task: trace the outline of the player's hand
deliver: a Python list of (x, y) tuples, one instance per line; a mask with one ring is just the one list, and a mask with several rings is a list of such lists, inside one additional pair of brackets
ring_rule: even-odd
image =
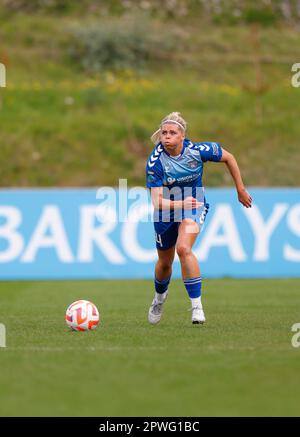
[(241, 203), (247, 208), (251, 208), (252, 204), (252, 198), (248, 192), (244, 189), (238, 191), (238, 198)]
[(202, 206), (203, 206), (203, 202), (199, 202), (196, 198), (193, 198), (192, 196), (188, 196), (190, 197), (185, 198), (183, 202), (183, 207), (185, 210), (189, 210), (198, 208)]

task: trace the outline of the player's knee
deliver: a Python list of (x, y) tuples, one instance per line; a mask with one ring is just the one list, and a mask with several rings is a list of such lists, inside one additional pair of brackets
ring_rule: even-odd
[(180, 244), (176, 246), (176, 251), (179, 258), (184, 258), (191, 254), (191, 249), (188, 245), (184, 244)]
[(172, 261), (170, 260), (159, 260), (159, 266), (161, 270), (168, 271), (172, 266)]

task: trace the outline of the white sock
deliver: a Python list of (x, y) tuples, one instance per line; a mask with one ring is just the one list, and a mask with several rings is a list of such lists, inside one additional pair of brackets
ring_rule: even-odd
[(155, 300), (159, 303), (163, 303), (165, 299), (167, 291), (167, 290), (163, 293), (157, 293), (156, 291), (155, 296)]
[(202, 310), (201, 296), (196, 298), (191, 298), (192, 306), (192, 308), (196, 307), (200, 307)]

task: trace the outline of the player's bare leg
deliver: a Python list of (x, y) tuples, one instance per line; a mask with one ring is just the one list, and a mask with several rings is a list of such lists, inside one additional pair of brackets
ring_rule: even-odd
[(148, 321), (152, 324), (157, 324), (161, 320), (163, 308), (163, 305), (167, 298), (168, 294), (168, 286), (172, 272), (172, 264), (174, 259), (175, 253), (175, 246), (166, 250), (157, 250), (158, 254), (158, 260), (155, 267), (155, 283), (156, 291), (155, 296), (149, 309), (148, 316)]
[(199, 233), (199, 225), (190, 219), (184, 219), (180, 225), (179, 230), (176, 247), (176, 251), (179, 257), (181, 265), (182, 277), (186, 288), (192, 303), (192, 324), (201, 324), (205, 322), (205, 318), (202, 306), (201, 297), (201, 279), (198, 261), (192, 250), (192, 248), (196, 240)]
[(161, 281), (171, 276), (172, 272), (172, 266), (175, 254), (175, 246), (174, 246), (169, 249), (165, 250), (161, 250), (157, 249), (158, 256), (158, 260), (155, 267), (155, 275), (157, 279)]
[(197, 258), (192, 251), (192, 247), (196, 240), (199, 233), (199, 227), (197, 223), (190, 219), (184, 219), (180, 225), (179, 230), (176, 247), (176, 251), (180, 260), (181, 265), (182, 277), (184, 279), (200, 276), (200, 270)]

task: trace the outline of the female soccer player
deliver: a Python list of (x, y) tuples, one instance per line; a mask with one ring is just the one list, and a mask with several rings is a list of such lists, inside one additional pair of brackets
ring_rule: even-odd
[(167, 297), (172, 271), (172, 265), (176, 249), (181, 265), (182, 278), (192, 304), (192, 324), (203, 324), (205, 320), (201, 299), (201, 287), (202, 283), (198, 261), (192, 251), (193, 246), (204, 222), (209, 206), (206, 202), (202, 183), (203, 163), (207, 161), (223, 162), (227, 165), (235, 184), (239, 201), (247, 208), (251, 207), (252, 198), (245, 189), (235, 157), (215, 142), (198, 142), (194, 143), (185, 137), (187, 123), (181, 116), (179, 112), (173, 112), (163, 119), (158, 130), (152, 135), (151, 139), (156, 145), (147, 162), (146, 171), (147, 187), (151, 189), (151, 197), (154, 208), (154, 223), (158, 260), (155, 267), (155, 295), (148, 313), (148, 319), (151, 324), (156, 324), (161, 320), (163, 305)]

